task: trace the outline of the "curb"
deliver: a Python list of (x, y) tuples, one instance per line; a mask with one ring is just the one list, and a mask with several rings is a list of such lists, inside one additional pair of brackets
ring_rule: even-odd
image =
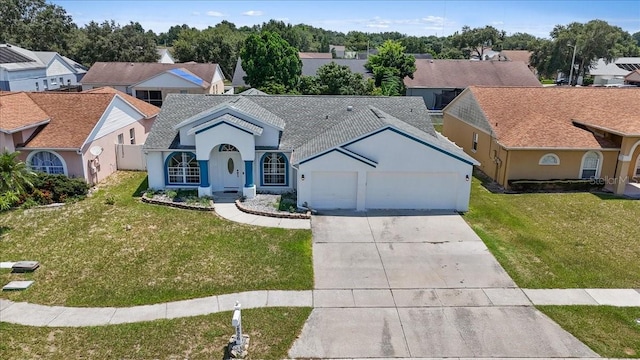
[(243, 206), (240, 200), (235, 200), (235, 204), (237, 208), (241, 211), (249, 214), (268, 217), (277, 218), (300, 219), (311, 219), (311, 212), (301, 213), (276, 213), (259, 211), (247, 208)]
[(191, 205), (184, 203), (178, 203), (159, 200), (152, 199), (143, 194), (141, 198), (142, 202), (155, 205), (159, 205), (172, 207), (182, 209), (188, 210), (205, 211), (215, 211), (214, 204), (210, 199), (210, 206), (206, 207)]

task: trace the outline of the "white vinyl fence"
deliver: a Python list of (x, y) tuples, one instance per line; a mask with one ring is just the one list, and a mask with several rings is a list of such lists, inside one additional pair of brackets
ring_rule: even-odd
[(142, 149), (142, 145), (116, 144), (116, 162), (118, 170), (146, 170), (146, 157)]

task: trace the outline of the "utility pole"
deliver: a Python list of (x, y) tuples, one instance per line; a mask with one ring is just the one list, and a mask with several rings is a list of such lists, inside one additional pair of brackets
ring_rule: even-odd
[(572, 45), (570, 44), (567, 45), (573, 47), (573, 53), (570, 71), (569, 80), (569, 84), (570, 86), (573, 85), (573, 80), (572, 82), (574, 68), (575, 58), (576, 56), (577, 44)]

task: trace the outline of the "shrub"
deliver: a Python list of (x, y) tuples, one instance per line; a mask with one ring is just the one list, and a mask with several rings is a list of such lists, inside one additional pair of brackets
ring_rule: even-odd
[(604, 182), (599, 179), (568, 179), (564, 180), (512, 180), (508, 182), (512, 190), (519, 192), (543, 192), (566, 191), (585, 191), (598, 190), (604, 186)]
[(171, 190), (169, 190), (165, 193), (167, 197), (173, 200), (173, 199), (177, 197), (178, 194), (177, 191)]
[[(87, 195), (89, 186), (84, 179), (78, 178), (70, 178), (64, 175), (54, 175), (42, 173), (38, 173), (33, 182), (33, 186), (34, 190), (32, 196), (38, 203), (45, 204), (55, 202), (63, 202), (74, 199), (81, 198)], [(46, 195), (45, 200), (49, 202), (40, 202), (38, 198), (42, 199), (41, 194), (36, 193), (36, 189)]]
[(280, 211), (284, 211), (295, 212), (297, 208), (297, 194), (294, 192), (288, 192), (282, 194), (278, 203), (278, 210)]
[(145, 195), (150, 198), (152, 198), (155, 194), (156, 193), (154, 189), (153, 189), (150, 188), (145, 191)]

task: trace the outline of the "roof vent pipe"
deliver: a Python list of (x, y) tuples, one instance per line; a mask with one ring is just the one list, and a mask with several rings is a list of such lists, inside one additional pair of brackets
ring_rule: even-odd
[(347, 105), (347, 111), (352, 111), (353, 110), (353, 106), (349, 105), (348, 107)]

